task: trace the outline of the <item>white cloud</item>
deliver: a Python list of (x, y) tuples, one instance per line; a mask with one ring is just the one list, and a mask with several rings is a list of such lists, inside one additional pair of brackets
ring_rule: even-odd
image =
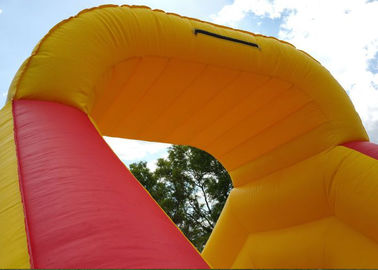
[(320, 61), (334, 76), (347, 91), (362, 119), (372, 140), (378, 142), (378, 93), (378, 89), (373, 87), (378, 85), (378, 75), (368, 70), (368, 62), (378, 51), (378, 32), (375, 28), (378, 24), (378, 1), (369, 2), (361, 0), (306, 1), (300, 0), (235, 0), (233, 4), (224, 6), (217, 14), (211, 16), (214, 22), (235, 27), (245, 18), (248, 13), (252, 13), (263, 18), (278, 18), (282, 16), (283, 22), (280, 26), (279, 38), (294, 44), (298, 48), (304, 50)]
[(232, 4), (224, 6), (217, 14), (209, 16), (215, 23), (228, 25), (232, 27), (237, 27), (238, 23), (250, 12), (253, 12), (255, 15), (263, 17), (268, 17), (272, 19), (280, 16), (283, 10), (282, 6), (274, 5), (270, 1), (266, 0), (235, 0)]
[(2, 8), (1, 10), (0, 8), (0, 15), (3, 11)]
[(157, 160), (154, 160), (147, 162), (147, 166), (151, 171), (155, 171), (155, 170), (157, 167)]
[[(146, 160), (146, 161), (150, 160), (153, 155), (163, 156), (167, 153), (167, 149), (170, 145), (169, 144), (146, 142), (145, 141), (129, 140), (125, 139), (108, 137), (104, 137), (105, 140), (117, 155), (120, 159), (128, 163), (137, 161), (142, 160)], [(149, 161), (151, 168), (155, 165)]]
[[(151, 159), (151, 160), (147, 162), (147, 166), (151, 171), (155, 171), (155, 170), (157, 167), (157, 162), (159, 158), (164, 158), (164, 159), (168, 157), (168, 152), (166, 147), (164, 150), (159, 152), (159, 156), (155, 159)], [(168, 144), (167, 146), (169, 146)]]

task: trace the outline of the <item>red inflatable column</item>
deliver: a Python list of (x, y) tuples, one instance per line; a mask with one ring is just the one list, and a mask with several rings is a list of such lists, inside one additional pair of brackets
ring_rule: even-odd
[(209, 268), (199, 254), (159, 207), (145, 190), (114, 154), (98, 133), (85, 114), (75, 108), (51, 102), (28, 100), (18, 100), (14, 102), (15, 133), (19, 159), (20, 180), (23, 191), (31, 252), (35, 268)]

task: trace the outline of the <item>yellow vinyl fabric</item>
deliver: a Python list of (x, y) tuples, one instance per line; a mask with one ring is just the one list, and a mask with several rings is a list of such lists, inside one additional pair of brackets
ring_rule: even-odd
[[(204, 252), (208, 260), (214, 263), (215, 267), (252, 268), (377, 268), (378, 249), (378, 231), (376, 230), (378, 222), (378, 212), (376, 211), (378, 187), (378, 164), (377, 160), (343, 146), (338, 146), (294, 165), (232, 190), (228, 200), (226, 209), (222, 214), (222, 218), (231, 221), (223, 222), (223, 226), (217, 226)], [(216, 250), (219, 243), (226, 243), (226, 246), (237, 242), (237, 252), (231, 253), (224, 249), (220, 257)], [(227, 232), (236, 230), (237, 237)]]
[(0, 199), (0, 269), (19, 268), (30, 268), (27, 239), (25, 227), (23, 206), (22, 204), (19, 184), (16, 148), (14, 137), (13, 125), (12, 104), (8, 103), (5, 107), (0, 110)]
[[(289, 267), (321, 268), (354, 267), (378, 267), (378, 212), (374, 210), (378, 205), (378, 167), (376, 160), (340, 145), (345, 142), (369, 140), (360, 119), (345, 91), (321, 64), (292, 45), (275, 39), (139, 6), (118, 6), (109, 5), (87, 10), (58, 24), (43, 38), (20, 68), (10, 87), (8, 99), (35, 99), (53, 101), (73, 106), (88, 114), (102, 135), (133, 139), (191, 145), (205, 150), (217, 158), (230, 173), (234, 187), (202, 255), (214, 268)], [(196, 32), (197, 29), (228, 38), (229, 40)], [(250, 46), (230, 39), (254, 43), (259, 47)]]

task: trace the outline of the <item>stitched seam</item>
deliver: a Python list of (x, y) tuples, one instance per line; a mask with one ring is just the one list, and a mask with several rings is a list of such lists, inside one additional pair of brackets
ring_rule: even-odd
[[(225, 152), (220, 154), (220, 156), (226, 156), (231, 153), (236, 149), (241, 147), (252, 139), (257, 137), (265, 132), (269, 131), (269, 130), (287, 120), (296, 115), (300, 113), (300, 111), (304, 109), (311, 104), (315, 102), (311, 100), (312, 101), (308, 101), (303, 104), (299, 105), (294, 111), (291, 111), (287, 114), (282, 117), (284, 118), (280, 118), (269, 125), (260, 130), (248, 137), (246, 137), (242, 140), (236, 145), (235, 145), (230, 149)], [(267, 104), (263, 107), (259, 110), (254, 112), (257, 112), (264, 109), (271, 104)], [(218, 138), (222, 137), (225, 133), (220, 136)], [(231, 129), (226, 132), (233, 130)]]
[(20, 87), (20, 84), (33, 59), (39, 52), (39, 51), (46, 39), (50, 37), (58, 28), (83, 14), (96, 10), (100, 9), (111, 8), (124, 7), (132, 9), (141, 8), (145, 8), (150, 10), (153, 12), (160, 12), (165, 14), (168, 16), (172, 15), (184, 19), (188, 20), (191, 22), (198, 22), (217, 27), (241, 33), (244, 33), (256, 38), (259, 37), (276, 40), (281, 43), (288, 45), (294, 48), (299, 52), (305, 55), (313, 60), (318, 63), (320, 62), (307, 53), (303, 51), (298, 49), (292, 44), (276, 38), (269, 36), (265, 36), (260, 34), (256, 34), (246, 31), (216, 24), (210, 22), (206, 22), (198, 19), (182, 16), (174, 13), (166, 12), (157, 9), (153, 10), (147, 6), (129, 5), (115, 5), (109, 4), (107, 5), (101, 5), (97, 7), (82, 10), (76, 15), (68, 18), (62, 21), (57, 24), (42, 38), (33, 51), (30, 57), (28, 58), (24, 68), (21, 72), (20, 76), (15, 85), (14, 97), (8, 97), (12, 99), (17, 96), (18, 91)]
[(20, 192), (21, 196), (21, 200), (23, 208), (24, 214), (25, 230), (27, 239), (27, 243), (29, 256), (30, 267), (32, 268), (36, 268), (34, 261), (33, 254), (31, 246), (31, 241), (29, 225), (28, 219), (27, 208), (25, 202), (25, 195), (23, 183), (23, 177), (21, 164), (19, 147), (17, 131), (17, 127), (15, 111), (15, 103), (16, 102), (12, 101), (12, 108), (13, 122), (14, 138), (16, 151), (17, 161), (18, 176)]
[[(358, 148), (354, 148), (350, 146), (346, 145), (344, 144), (346, 143), (338, 145), (349, 149), (364, 155), (367, 156), (376, 160), (378, 160), (378, 157), (374, 157), (371, 153), (366, 153), (362, 150)], [(370, 143), (372, 142), (366, 141), (358, 141), (359, 142), (366, 142)], [(357, 141), (353, 141), (353, 142), (357, 142)]]
[[(98, 130), (96, 130), (102, 141), (110, 152), (117, 160), (121, 165), (121, 166), (125, 168), (127, 172), (129, 172), (133, 179), (138, 183), (139, 187), (143, 189), (156, 206), (158, 206), (161, 211), (165, 215), (178, 231), (187, 241), (195, 251), (201, 258), (209, 267), (210, 268), (212, 268), (209, 262), (208, 263), (205, 259), (197, 249), (194, 245), (185, 235), (173, 221), (170, 217), (156, 201), (152, 196), (150, 193), (140, 182), (133, 174), (128, 167), (124, 164), (113, 150), (109, 145), (104, 139), (102, 135), (100, 134)], [(90, 119), (88, 115), (87, 115), (88, 118), (90, 122)], [(93, 122), (90, 123), (93, 125)]]
[[(202, 104), (198, 110), (205, 108), (217, 97), (225, 90), (232, 86), (239, 78), (242, 74), (244, 72), (240, 71), (239, 70), (238, 74), (224, 85), (221, 87), (217, 89), (219, 90), (214, 92), (212, 96), (210, 97)], [(174, 132), (176, 131), (183, 127), (189, 122), (199, 116), (194, 113), (192, 116), (190, 116), (182, 122), (176, 127), (172, 130), (171, 131), (172, 134), (176, 133)]]
[[(331, 145), (322, 149), (318, 150), (312, 154), (309, 155), (299, 159), (300, 160), (294, 161), (288, 165), (281, 168), (276, 169), (266, 174), (262, 175), (257, 178), (253, 178), (248, 182), (243, 181), (242, 183), (236, 186), (234, 186), (235, 188), (238, 187), (238, 188), (253, 182), (254, 180), (264, 178), (281, 170), (283, 170), (296, 165), (298, 163), (306, 160), (310, 158), (334, 148), (335, 146), (336, 145)], [(273, 149), (271, 151), (261, 155), (258, 158), (264, 157), (265, 156), (272, 152), (302, 136), (303, 136), (315, 130), (321, 126), (322, 125), (328, 123), (326, 122), (325, 122), (321, 124), (294, 138), (283, 144), (279, 145)], [(232, 170), (228, 170), (228, 173), (229, 171), (231, 177), (232, 172), (238, 170), (243, 167), (247, 165), (254, 160), (250, 160), (244, 164)]]

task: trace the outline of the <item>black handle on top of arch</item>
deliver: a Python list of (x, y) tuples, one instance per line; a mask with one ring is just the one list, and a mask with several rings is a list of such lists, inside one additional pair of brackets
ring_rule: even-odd
[(194, 33), (195, 35), (202, 34), (214, 37), (238, 43), (250, 46), (260, 49), (259, 45), (255, 43), (250, 42), (242, 40), (229, 37), (221, 35), (204, 30), (200, 29), (194, 29)]

